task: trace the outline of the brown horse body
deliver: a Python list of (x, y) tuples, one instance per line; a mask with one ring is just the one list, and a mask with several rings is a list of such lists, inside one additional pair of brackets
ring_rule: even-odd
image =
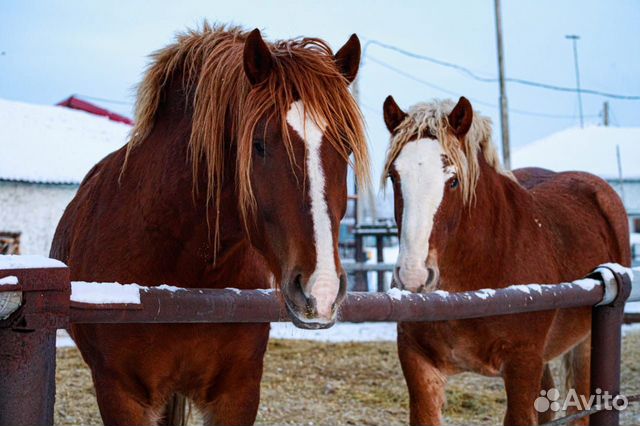
[[(249, 34), (236, 29), (219, 29), (206, 26), (202, 31), (183, 34), (177, 43), (158, 53), (140, 89), (136, 128), (130, 145), (104, 158), (87, 176), (59, 224), (50, 255), (69, 264), (73, 280), (132, 283), (152, 286), (164, 283), (201, 288), (281, 288), (289, 312), (296, 324), (310, 328), (328, 326), (345, 290), (342, 270), (337, 253), (338, 225), (345, 209), (347, 157), (351, 151), (364, 162), (360, 170), (366, 170), (366, 149), (359, 112), (347, 89), (359, 67), (359, 42), (354, 36), (334, 57), (326, 45), (316, 39), (265, 44), (257, 30)], [(105, 424), (120, 425), (168, 423), (184, 420), (171, 414), (177, 396), (191, 398), (203, 412), (207, 424), (253, 424), (258, 408), (263, 359), (269, 332), (269, 324), (164, 325), (73, 325), (72, 334), (92, 372), (98, 403)], [(314, 121), (304, 118), (307, 127), (326, 130), (314, 136), (315, 152), (306, 131), (299, 130), (300, 103)], [(327, 269), (317, 272), (319, 251), (329, 251)], [(324, 246), (313, 239), (319, 226), (326, 226)]]
[[(473, 200), (466, 205), (459, 187), (469, 181), (460, 170), (463, 166), (451, 160), (455, 155), (444, 150), (443, 163), (426, 165), (441, 168), (453, 165), (458, 171), (446, 181), (444, 193), (433, 219), (433, 228), (429, 236), (428, 251), (422, 258), (429, 267), (437, 268), (438, 283), (429, 288), (453, 292), (502, 287), (512, 284), (566, 282), (585, 276), (601, 263), (612, 262), (630, 265), (627, 216), (620, 199), (606, 182), (590, 174), (577, 172), (556, 173), (540, 169), (520, 169), (510, 175), (491, 162), (494, 157), (489, 141), (479, 145), (469, 141), (475, 135), (463, 121), (480, 120), (462, 100), (452, 111), (453, 104), (431, 106), (431, 113), (443, 117), (444, 130), (454, 136), (458, 147), (477, 156), (477, 181), (473, 190)], [(405, 323), (399, 325), (398, 351), (410, 394), (411, 420), (413, 424), (440, 424), (446, 376), (465, 371), (503, 377), (508, 400), (505, 425), (537, 424), (534, 402), (541, 389), (548, 389), (554, 385), (545, 363), (573, 349), (573, 367), (579, 380), (574, 385), (579, 394), (588, 394), (589, 350), (590, 307), (467, 320), (423, 324)], [(389, 158), (389, 170), (394, 179), (397, 221), (400, 225), (411, 201), (407, 199), (395, 159)], [(415, 115), (402, 113), (392, 100), (384, 105), (388, 128), (395, 133), (403, 120), (411, 121)], [(427, 126), (403, 143), (440, 143), (436, 137), (443, 129), (431, 129)], [(396, 275), (398, 284), (410, 287), (399, 271)], [(540, 418), (546, 421), (551, 412)], [(419, 134), (430, 129), (427, 135)]]

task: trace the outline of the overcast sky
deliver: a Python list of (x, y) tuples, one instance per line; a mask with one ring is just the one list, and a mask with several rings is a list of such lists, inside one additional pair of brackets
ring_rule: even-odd
[[(149, 53), (171, 42), (176, 31), (195, 25), (203, 20), (238, 23), (249, 29), (260, 27), (269, 39), (288, 38), (303, 35), (324, 38), (337, 50), (354, 31), (363, 42), (374, 39), (420, 54), (462, 65), (485, 77), (497, 76), (493, 6), (493, 0), (385, 1), (183, 1), (56, 1), (0, 0), (0, 84), (0, 97), (35, 103), (52, 104), (74, 93), (124, 102), (100, 104), (130, 116), (134, 85), (140, 80)], [(579, 61), (583, 88), (587, 88), (629, 95), (640, 95), (640, 1), (636, 0), (554, 0), (516, 1), (502, 0), (507, 76), (566, 86), (575, 86), (575, 79), (571, 44), (564, 36), (571, 33), (579, 34)], [(388, 140), (381, 113), (381, 105), (387, 95), (391, 93), (402, 107), (435, 97), (468, 96), (477, 109), (494, 118), (494, 139), (499, 143), (498, 84), (479, 82), (455, 70), (417, 60), (371, 44), (360, 75), (361, 105), (366, 117), (375, 166), (379, 171)], [(512, 146), (516, 148), (564, 128), (578, 125), (576, 94), (555, 92), (508, 84)], [(640, 101), (610, 100), (613, 126), (640, 126)], [(586, 123), (600, 123), (603, 97), (583, 95)], [(418, 83), (373, 61), (381, 61), (430, 84)], [(526, 114), (521, 111), (555, 116), (551, 118)]]

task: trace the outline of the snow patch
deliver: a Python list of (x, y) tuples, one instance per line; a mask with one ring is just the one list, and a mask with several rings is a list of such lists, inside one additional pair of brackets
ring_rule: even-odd
[(606, 267), (619, 274), (626, 274), (631, 278), (635, 277), (632, 269), (621, 265), (616, 263), (606, 263), (599, 266), (604, 267)]
[(63, 268), (67, 266), (64, 263), (57, 260), (37, 255), (0, 255), (0, 270), (19, 269), (44, 268)]
[(495, 294), (496, 293), (494, 289), (482, 289), (477, 291), (476, 290), (475, 295), (478, 297), (484, 300), (485, 300), (490, 297), (493, 297)]
[[(140, 304), (140, 291), (158, 290), (171, 292), (186, 291), (187, 289), (171, 285), (164, 284), (150, 287), (136, 284), (121, 284), (117, 282), (107, 283), (72, 281), (71, 284), (72, 290), (71, 301), (83, 303), (100, 304)], [(240, 292), (236, 288), (235, 291)]]
[(91, 282), (73, 281), (71, 284), (71, 301), (75, 302), (97, 304), (140, 304), (140, 290), (145, 288), (135, 284), (103, 283)]
[(241, 290), (237, 288), (230, 287), (226, 287), (225, 290), (229, 290), (234, 292), (234, 293), (239, 295), (240, 293), (241, 295)]
[(441, 297), (446, 298), (451, 294), (447, 291), (439, 290), (435, 290), (437, 291), (433, 291), (433, 293)]
[(18, 285), (18, 278), (15, 276), (6, 276), (8, 277), (0, 278), (0, 285)]
[(394, 300), (401, 300), (403, 296), (411, 295), (412, 293), (406, 290), (400, 290), (399, 288), (395, 287), (390, 289), (385, 293)]
[(506, 288), (507, 289), (511, 289), (516, 290), (522, 292), (526, 294), (530, 294), (531, 289), (529, 285), (525, 285), (519, 284), (521, 285), (512, 285)]
[(589, 291), (596, 287), (600, 285), (600, 281), (595, 279), (585, 278), (587, 279), (584, 279), (573, 281), (573, 284), (580, 286), (583, 290)]
[(157, 289), (172, 292), (182, 291), (186, 291), (186, 289), (181, 287), (174, 286), (165, 284), (161, 284), (163, 285), (152, 287), (144, 287), (145, 290), (153, 289)]

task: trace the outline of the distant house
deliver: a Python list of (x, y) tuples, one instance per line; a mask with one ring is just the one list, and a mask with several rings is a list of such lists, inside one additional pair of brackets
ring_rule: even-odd
[(56, 105), (78, 110), (105, 117), (112, 121), (118, 122), (130, 125), (133, 125), (133, 120), (124, 116), (100, 107), (87, 101), (71, 95), (70, 97), (60, 102)]
[(513, 168), (532, 166), (542, 167), (556, 171), (575, 170), (587, 171), (603, 178), (609, 182), (622, 198), (630, 218), (632, 232), (640, 233), (640, 128), (594, 127), (581, 129), (573, 128), (559, 132), (525, 146), (515, 151), (512, 158)]
[(54, 106), (34, 105), (0, 99), (0, 252), (47, 255), (56, 226), (65, 208), (75, 194), (82, 179), (92, 166), (108, 154), (124, 145), (131, 127), (123, 123), (112, 121), (105, 117), (71, 109)]

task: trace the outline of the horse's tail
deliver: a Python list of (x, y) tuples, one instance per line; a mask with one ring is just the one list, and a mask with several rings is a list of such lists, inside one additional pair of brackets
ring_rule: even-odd
[(159, 424), (161, 426), (186, 426), (189, 418), (191, 409), (189, 401), (184, 395), (178, 394), (174, 394), (166, 403), (163, 417)]

